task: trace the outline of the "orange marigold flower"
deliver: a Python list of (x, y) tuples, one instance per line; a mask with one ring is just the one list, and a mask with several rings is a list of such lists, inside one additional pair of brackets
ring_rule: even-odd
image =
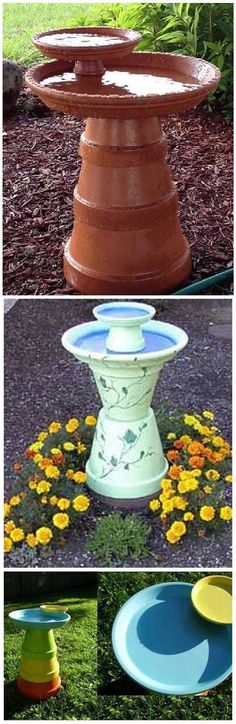
[(178, 450), (182, 450), (184, 447), (184, 443), (181, 439), (177, 439), (174, 443), (174, 447)]
[(203, 452), (204, 448), (203, 444), (197, 441), (192, 441), (188, 447), (188, 451), (190, 454), (191, 455), (199, 455)]
[(64, 460), (64, 455), (62, 453), (58, 453), (60, 454), (53, 455), (53, 462), (57, 464), (61, 464)]
[(40, 463), (39, 467), (43, 470), (46, 469), (47, 466), (50, 465), (51, 461), (52, 463), (51, 458), (45, 457), (44, 457)]
[(181, 457), (178, 451), (172, 450), (171, 450), (167, 452), (166, 456), (169, 462), (179, 462), (181, 458)]
[(189, 464), (194, 468), (203, 468), (205, 463), (205, 458), (197, 455), (196, 455), (189, 457)]
[(22, 464), (21, 464), (17, 462), (18, 463), (14, 463), (13, 466), (13, 468), (15, 472), (19, 472), (22, 471), (23, 467)]
[(169, 470), (168, 474), (171, 479), (175, 480), (179, 480), (180, 474), (183, 470), (184, 469), (183, 466), (172, 465)]

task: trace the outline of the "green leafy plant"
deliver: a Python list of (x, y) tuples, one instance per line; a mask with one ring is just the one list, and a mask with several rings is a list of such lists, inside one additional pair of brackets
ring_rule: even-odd
[(139, 559), (145, 557), (148, 553), (146, 546), (147, 541), (151, 531), (151, 527), (146, 522), (141, 520), (135, 514), (123, 516), (118, 512), (114, 512), (109, 515), (98, 522), (95, 532), (89, 543), (89, 549), (97, 559), (103, 562), (103, 564), (114, 562), (122, 563), (130, 559)]

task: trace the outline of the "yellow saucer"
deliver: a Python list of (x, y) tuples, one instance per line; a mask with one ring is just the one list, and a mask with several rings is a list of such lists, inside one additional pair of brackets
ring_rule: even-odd
[(68, 607), (67, 606), (52, 604), (42, 604), (41, 606), (40, 604), (40, 609), (44, 610), (45, 612), (52, 613), (60, 612), (61, 613), (65, 613), (68, 609)]
[(224, 575), (212, 575), (200, 579), (193, 587), (191, 594), (192, 603), (197, 612), (206, 619), (215, 623), (224, 624), (232, 624), (232, 578)]

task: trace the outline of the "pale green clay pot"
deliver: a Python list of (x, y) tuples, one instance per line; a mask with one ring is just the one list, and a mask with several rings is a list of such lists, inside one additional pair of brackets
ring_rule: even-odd
[[(187, 343), (188, 339), (186, 333), (177, 327), (158, 321), (145, 321), (155, 314), (154, 308), (144, 304), (114, 302), (96, 307), (94, 313), (100, 321), (87, 323), (71, 328), (62, 336), (62, 345), (79, 360), (86, 362), (92, 371), (102, 400), (103, 406), (99, 414), (90, 456), (86, 468), (88, 476), (88, 486), (97, 493), (110, 498), (129, 499), (141, 498), (155, 494), (160, 488), (161, 481), (168, 471), (168, 463), (164, 456), (155, 417), (150, 405), (159, 373), (165, 363), (173, 358)], [(169, 344), (166, 348), (158, 349), (160, 342)], [(122, 318), (127, 308), (128, 319)], [(93, 335), (96, 341), (93, 348)], [(120, 309), (121, 318), (117, 318)], [(112, 318), (113, 309), (115, 320)]]

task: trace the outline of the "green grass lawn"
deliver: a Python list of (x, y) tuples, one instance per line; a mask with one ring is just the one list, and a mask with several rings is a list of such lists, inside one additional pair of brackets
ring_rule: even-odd
[[(99, 719), (154, 720), (232, 720), (232, 701), (231, 676), (217, 688), (210, 691), (207, 697), (185, 696), (187, 697), (166, 696), (147, 691), (131, 680), (121, 669), (113, 653), (111, 643), (111, 631), (113, 622), (118, 610), (127, 599), (139, 590), (149, 585), (168, 581), (186, 581), (194, 584), (199, 578), (199, 573), (154, 573), (132, 572), (127, 573), (111, 572), (99, 574), (98, 597), (98, 711)], [(201, 570), (201, 576), (205, 575)]]
[(86, 23), (86, 18), (90, 5), (86, 3), (82, 4), (70, 3), (27, 3), (23, 4), (19, 3), (3, 3), (3, 56), (26, 66), (31, 64), (37, 60), (42, 59), (42, 55), (35, 50), (32, 44), (31, 38), (36, 32), (63, 27), (71, 27)]
[(71, 621), (64, 627), (55, 631), (55, 639), (58, 649), (58, 655), (62, 684), (62, 688), (57, 695), (41, 702), (34, 702), (23, 698), (16, 688), (16, 681), (24, 632), (11, 622), (8, 616), (9, 612), (18, 608), (37, 606), (44, 602), (46, 598), (36, 598), (15, 603), (8, 603), (5, 608), (5, 720), (60, 720), (83, 719), (88, 720), (96, 718), (97, 698), (96, 661), (97, 655), (96, 632), (96, 609), (97, 605), (95, 588), (91, 587), (78, 589), (76, 592), (48, 597), (52, 601), (68, 605)]

